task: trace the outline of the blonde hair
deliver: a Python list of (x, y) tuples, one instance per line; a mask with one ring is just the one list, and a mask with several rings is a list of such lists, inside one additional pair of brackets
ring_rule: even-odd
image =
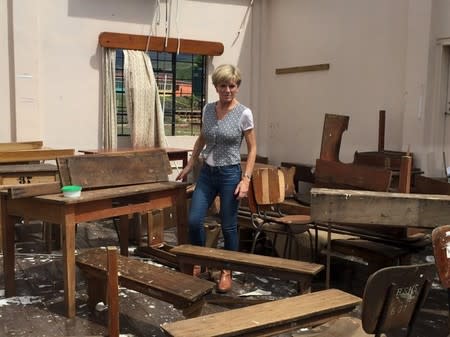
[(216, 86), (220, 83), (234, 81), (239, 87), (241, 83), (241, 73), (239, 69), (235, 66), (228, 64), (224, 64), (217, 67), (212, 75), (212, 79), (214, 86)]

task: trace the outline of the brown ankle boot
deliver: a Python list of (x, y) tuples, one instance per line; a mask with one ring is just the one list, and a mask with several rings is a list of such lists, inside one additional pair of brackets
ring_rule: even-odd
[(217, 288), (217, 292), (221, 293), (225, 293), (231, 290), (232, 286), (232, 274), (231, 270), (222, 270)]
[(196, 277), (200, 277), (201, 273), (201, 266), (199, 265), (194, 265), (193, 268), (193, 276)]

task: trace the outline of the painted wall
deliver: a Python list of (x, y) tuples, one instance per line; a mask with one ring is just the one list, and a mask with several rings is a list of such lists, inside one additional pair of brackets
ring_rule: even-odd
[[(378, 112), (381, 108), (387, 111), (386, 149), (398, 150), (402, 148), (402, 128), (404, 101), (408, 1), (388, 1), (352, 0), (330, 1), (325, 0), (311, 1), (293, 1), (267, 1), (268, 24), (264, 50), (268, 57), (264, 66), (266, 91), (261, 98), (266, 101), (262, 105), (268, 115), (269, 158), (279, 161), (289, 158), (293, 161), (313, 163), (320, 153), (323, 122), (325, 113), (346, 115), (350, 116), (349, 128), (344, 134), (341, 147), (341, 160), (345, 162), (352, 161), (354, 151), (376, 150), (378, 145)], [(330, 70), (323, 71), (275, 75), (275, 69), (290, 67), (312, 65), (330, 63)]]
[[(100, 52), (97, 35), (104, 31), (165, 36), (166, 3), (172, 4), (169, 11), (169, 36), (222, 42), (225, 47), (224, 55), (210, 59), (210, 71), (220, 63), (237, 63), (244, 75), (239, 98), (254, 111), (258, 144), (258, 153), (269, 157), (271, 162), (292, 161), (311, 163), (319, 156), (324, 113), (350, 115), (350, 124), (341, 144), (341, 161), (352, 161), (354, 151), (377, 150), (378, 110), (387, 110), (385, 148), (392, 150), (412, 150), (416, 155), (417, 164), (430, 175), (437, 175), (441, 167), (443, 116), (438, 114), (437, 87), (439, 49), (436, 45), (436, 39), (450, 36), (450, 0), (282, 0), (255, 0), (251, 14), (244, 20), (249, 0), (197, 0), (161, 1), (161, 9), (155, 0), (108, 0), (107, 6), (105, 0), (8, 0), (0, 2), (0, 72), (11, 80), (0, 83), (0, 141), (42, 139), (48, 147), (94, 148), (100, 146)], [(275, 75), (276, 68), (330, 63), (329, 71)], [(217, 96), (210, 83), (208, 100), (215, 100)]]
[[(11, 128), (17, 128), (17, 140), (7, 133), (7, 125), (2, 123), (2, 141), (40, 139), (48, 146), (57, 148), (72, 147), (76, 149), (96, 148), (100, 145), (100, 111), (101, 101), (100, 70), (100, 49), (98, 45), (98, 37), (101, 32), (107, 31), (136, 34), (165, 36), (166, 3), (172, 4), (172, 8), (168, 10), (169, 36), (223, 42), (227, 54), (213, 59), (211, 67), (224, 62), (237, 63), (240, 55), (245, 32), (234, 42), (248, 5), (246, 0), (223, 1), (161, 1), (161, 7), (157, 7), (157, 1), (145, 0), (67, 0), (63, 1), (41, 0), (15, 0), (8, 2), (10, 12), (9, 25), (13, 32), (14, 58), (10, 64), (14, 75), (9, 84), (16, 92), (13, 102), (17, 109), (12, 109), (3, 102), (1, 108), (5, 117), (15, 116), (18, 123)], [(3, 60), (7, 58), (8, 52), (7, 39), (2, 39), (0, 54)], [(244, 102), (248, 101), (249, 83), (242, 88), (241, 98)], [(2, 34), (7, 31), (7, 22), (2, 20), (1, 24)], [(7, 90), (2, 90), (2, 97), (8, 103)], [(211, 100), (216, 95), (210, 86)], [(8, 12), (2, 10), (2, 18)], [(7, 7), (2, 1), (2, 7)]]

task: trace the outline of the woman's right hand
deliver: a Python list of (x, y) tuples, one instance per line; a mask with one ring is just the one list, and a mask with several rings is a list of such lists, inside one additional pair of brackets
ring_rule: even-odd
[(178, 175), (176, 178), (176, 181), (183, 180), (184, 180), (192, 169), (193, 166), (192, 163), (189, 162)]

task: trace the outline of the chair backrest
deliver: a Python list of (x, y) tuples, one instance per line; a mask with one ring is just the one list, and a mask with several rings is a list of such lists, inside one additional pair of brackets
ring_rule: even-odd
[(431, 284), (436, 272), (434, 264), (415, 264), (417, 265), (397, 266), (384, 268), (377, 271), (370, 276), (368, 280), (364, 291), (361, 318), (363, 328), (366, 333), (379, 335), (381, 333), (386, 333), (393, 329), (404, 328), (411, 329), (413, 323), (428, 294)]
[(444, 287), (450, 289), (450, 225), (444, 225), (433, 229), (432, 234), (432, 242), (435, 261), (436, 266), (441, 283)]
[(320, 156), (321, 159), (333, 161), (339, 161), (339, 156), (340, 148), (343, 132), (347, 130), (350, 117), (349, 116), (330, 114), (325, 114), (322, 136)]
[(253, 190), (255, 202), (259, 205), (275, 205), (280, 203), (284, 201), (285, 195), (285, 186), (284, 173), (279, 169), (275, 167), (271, 168), (259, 168), (254, 170), (252, 180)]

